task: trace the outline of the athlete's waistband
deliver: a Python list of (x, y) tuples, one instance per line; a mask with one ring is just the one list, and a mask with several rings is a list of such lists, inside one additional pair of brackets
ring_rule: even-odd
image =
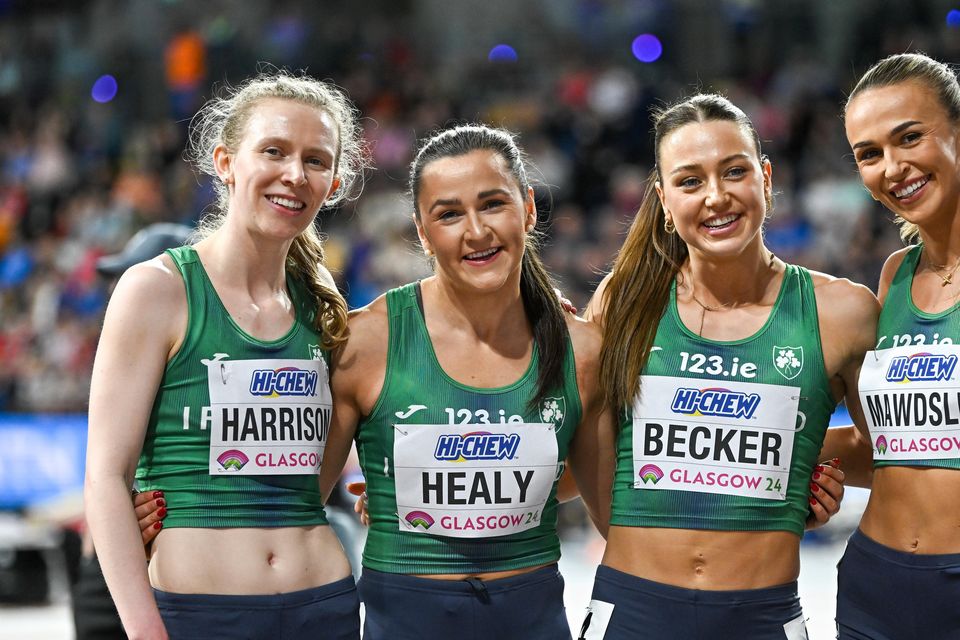
[(940, 569), (960, 566), (960, 553), (950, 554), (914, 554), (898, 550), (879, 543), (870, 538), (858, 528), (851, 536), (848, 541), (848, 545), (852, 546), (864, 553), (874, 556), (886, 562), (912, 568)]
[(353, 576), (348, 576), (342, 579), (321, 586), (286, 593), (258, 595), (185, 594), (175, 593), (152, 589), (158, 606), (205, 608), (203, 607), (218, 608), (274, 609), (285, 607), (295, 607), (339, 596), (355, 589), (356, 585)]
[(634, 591), (643, 595), (692, 603), (725, 605), (777, 601), (796, 597), (798, 592), (798, 583), (794, 581), (790, 583), (757, 589), (737, 590), (707, 590), (691, 589), (660, 583), (629, 574), (604, 565), (598, 565), (596, 579), (608, 581), (620, 588)]
[(472, 578), (460, 580), (446, 580), (383, 572), (364, 567), (361, 577), (362, 581), (398, 588), (451, 595), (475, 596), (477, 590), (477, 583), (481, 581), (487, 593), (494, 594), (527, 587), (555, 579), (559, 576), (558, 565), (552, 564), (532, 571), (493, 580), (482, 580), (478, 578)]

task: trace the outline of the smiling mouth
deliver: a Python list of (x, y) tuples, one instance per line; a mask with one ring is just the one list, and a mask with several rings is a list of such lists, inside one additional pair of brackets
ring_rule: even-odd
[(305, 203), (298, 200), (277, 196), (267, 196), (268, 201), (288, 209), (295, 211), (299, 211), (305, 207)]
[(893, 196), (898, 199), (903, 199), (912, 195), (930, 181), (930, 176), (926, 176), (899, 190), (891, 191)]
[(471, 261), (482, 261), (491, 257), (501, 251), (501, 247), (493, 247), (485, 250), (467, 254), (463, 259)]
[(741, 214), (731, 214), (729, 215), (723, 216), (704, 221), (702, 224), (709, 229), (720, 229), (728, 226), (741, 217)]

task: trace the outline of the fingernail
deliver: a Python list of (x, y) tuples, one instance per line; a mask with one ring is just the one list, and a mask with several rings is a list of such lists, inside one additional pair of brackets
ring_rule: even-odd
[(814, 471), (819, 472), (825, 471), (823, 465), (817, 465), (816, 467), (815, 465)]
[(153, 525), (153, 527), (156, 531), (157, 530), (161, 529), (163, 524), (160, 520)]
[(810, 506), (811, 505), (816, 505), (817, 503), (817, 501), (812, 497), (810, 497), (808, 498)]
[(162, 497), (164, 495), (163, 492), (158, 490), (153, 493), (153, 497), (154, 499)]
[(165, 501), (161, 498), (160, 498), (156, 500), (156, 503), (158, 507), (162, 507), (165, 506)]
[(811, 490), (815, 493), (819, 492), (820, 491), (820, 487), (817, 485), (813, 483), (811, 483), (810, 486)]
[(163, 518), (167, 514), (167, 510), (164, 508), (160, 508), (157, 513), (158, 518)]
[(814, 473), (813, 475), (813, 479), (816, 480), (820, 478), (821, 474), (819, 473)]
[(833, 461), (835, 465), (839, 465), (841, 462), (840, 458), (838, 457), (837, 457), (833, 459)]

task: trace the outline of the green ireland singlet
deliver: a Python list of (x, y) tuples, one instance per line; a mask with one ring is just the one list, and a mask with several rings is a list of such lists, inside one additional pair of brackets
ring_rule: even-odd
[(802, 535), (808, 510), (809, 481), (834, 407), (822, 354), (815, 297), (810, 273), (799, 267), (787, 264), (779, 295), (764, 326), (755, 335), (738, 341), (714, 341), (697, 336), (683, 325), (677, 312), (675, 283), (642, 376), (639, 394), (620, 425), (611, 525), (745, 531), (783, 530)]
[(331, 407), (326, 354), (320, 350), (321, 338), (313, 329), (309, 298), (300, 283), (288, 278), (288, 287), (297, 312), (291, 331), (276, 341), (264, 342), (245, 334), (228, 315), (192, 246), (167, 251), (183, 277), (187, 296), (188, 322), (182, 346), (166, 366), (151, 413), (136, 477), (141, 490), (163, 490), (169, 506), (163, 527), (282, 527), (326, 524), (317, 476), (329, 426)]
[(500, 388), (475, 388), (456, 382), (441, 369), (430, 339), (419, 300), (419, 284), (413, 283), (386, 293), (389, 322), (389, 346), (384, 384), (373, 410), (358, 426), (357, 441), (360, 463), (366, 480), (371, 522), (363, 555), (363, 566), (377, 571), (412, 574), (476, 573), (517, 569), (555, 562), (560, 554), (556, 523), (556, 480), (561, 474), (571, 438), (582, 414), (572, 351), (568, 338), (562, 386), (534, 408), (528, 406), (535, 395), (538, 354), (535, 348), (528, 369), (516, 383)]
[(922, 244), (909, 249), (894, 276), (879, 318), (876, 350), (866, 353), (861, 371), (859, 390), (873, 445), (875, 467), (901, 465), (960, 469), (960, 372), (957, 365), (960, 354), (960, 347), (954, 342), (960, 340), (960, 301), (945, 311), (934, 314), (923, 312), (914, 305), (911, 292), (914, 275), (923, 249)]

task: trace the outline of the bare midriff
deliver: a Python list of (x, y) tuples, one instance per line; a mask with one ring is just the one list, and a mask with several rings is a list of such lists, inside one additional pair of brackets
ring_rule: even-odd
[(797, 579), (799, 572), (799, 536), (783, 531), (757, 532), (673, 529), (662, 528), (610, 526), (606, 550), (602, 564), (622, 572), (655, 582), (689, 589), (712, 590), (741, 590), (765, 588), (789, 583)]
[(875, 468), (869, 502), (860, 524), (861, 531), (874, 541), (902, 552), (921, 554), (960, 554), (960, 470), (952, 469), (897, 466)]
[(491, 572), (456, 574), (411, 574), (415, 577), (426, 578), (430, 579), (455, 581), (470, 578), (478, 578), (485, 581), (489, 581), (516, 576), (534, 571), (551, 565), (546, 564), (516, 569)]
[(240, 595), (263, 595), (293, 592), (329, 584), (350, 575), (350, 565), (335, 534), (329, 526), (306, 527), (214, 529), (190, 528), (175, 528), (162, 530), (154, 542), (149, 567), (150, 582), (157, 589), (173, 593)]

